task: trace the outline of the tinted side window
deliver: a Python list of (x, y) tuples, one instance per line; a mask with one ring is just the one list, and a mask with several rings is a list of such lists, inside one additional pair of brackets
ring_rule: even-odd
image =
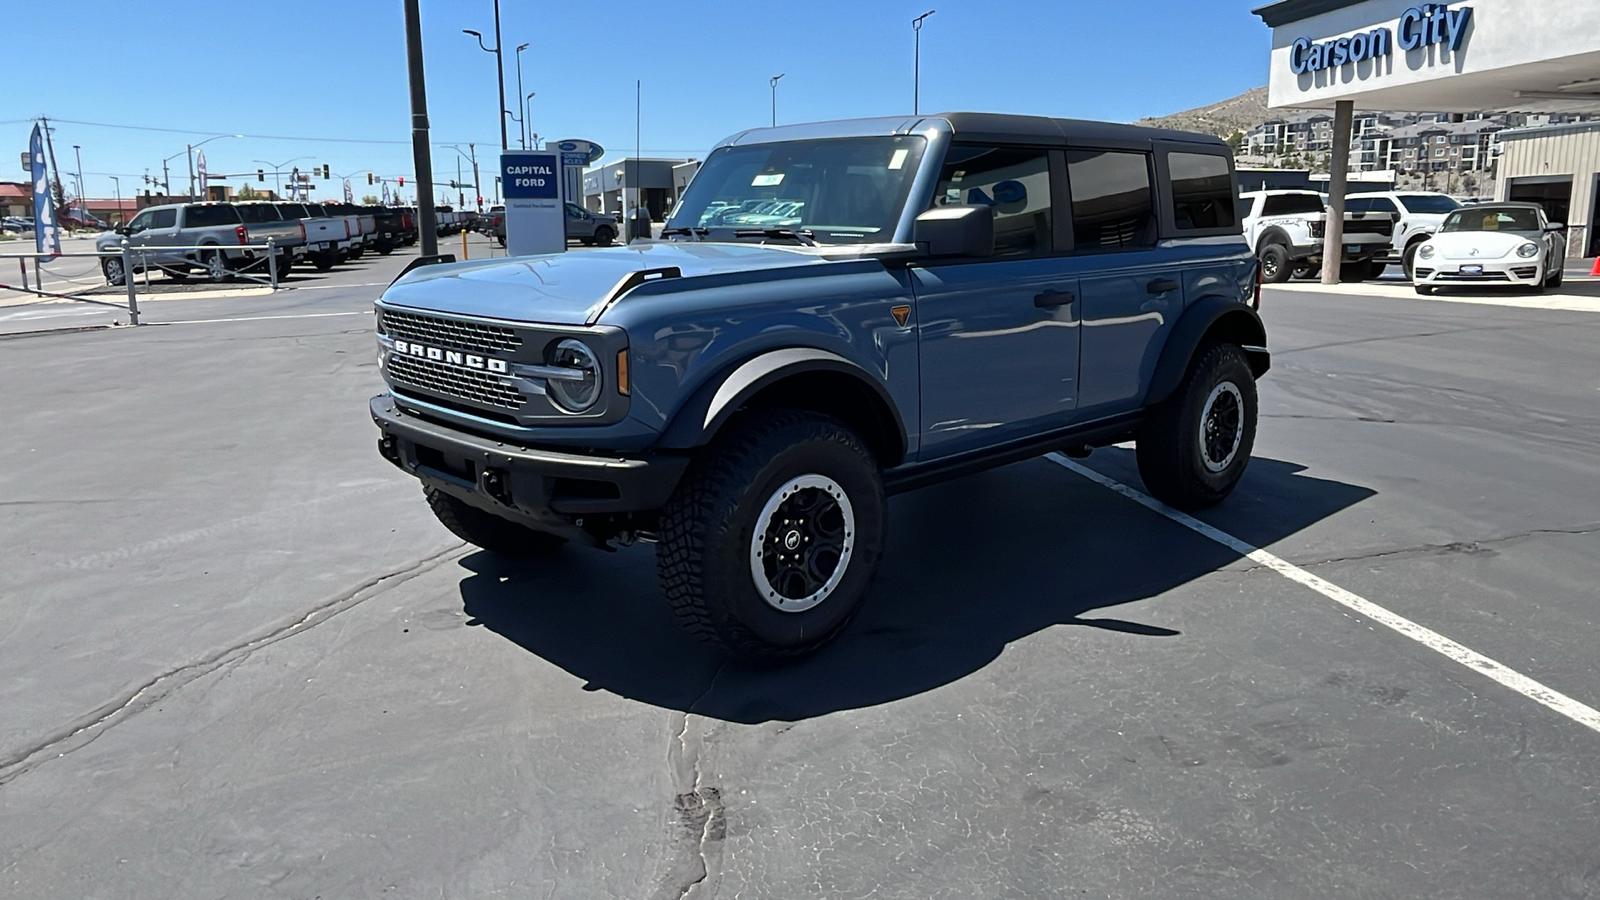
[(170, 209), (153, 210), (148, 228), (171, 228), (175, 226), (176, 222), (176, 209)]
[(1300, 215), (1324, 212), (1325, 208), (1321, 196), (1311, 193), (1299, 193), (1295, 194), (1270, 195), (1263, 200), (1262, 216)]
[(1215, 155), (1173, 152), (1167, 156), (1174, 207), (1174, 220), (1177, 228), (1183, 230), (1229, 228), (1236, 223), (1234, 204), (1235, 189), (1226, 158)]
[(949, 149), (934, 195), (934, 206), (987, 205), (994, 210), (995, 254), (998, 258), (1047, 254), (1053, 250), (1049, 151), (1036, 149), (956, 144)]
[(1068, 150), (1067, 159), (1073, 211), (1073, 227), (1076, 246), (1081, 251), (1150, 247), (1156, 243), (1156, 228), (1148, 154), (1122, 151)]
[(240, 224), (239, 214), (235, 206), (195, 206), (185, 207), (185, 228), (195, 228), (234, 224)]
[(267, 204), (251, 204), (238, 207), (241, 219), (248, 224), (280, 221), (277, 211), (271, 206)]

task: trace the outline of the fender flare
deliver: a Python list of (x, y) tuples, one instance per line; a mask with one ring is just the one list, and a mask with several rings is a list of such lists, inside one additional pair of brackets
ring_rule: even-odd
[(1270, 226), (1261, 233), (1257, 240), (1254, 252), (1258, 258), (1264, 248), (1272, 244), (1280, 244), (1292, 252), (1293, 242), (1287, 232), (1280, 226)]
[(1256, 310), (1241, 301), (1217, 295), (1209, 295), (1191, 304), (1179, 318), (1167, 340), (1157, 364), (1145, 401), (1147, 407), (1163, 401), (1176, 390), (1205, 339), (1217, 329), (1244, 350), (1254, 376), (1258, 379), (1270, 369), (1270, 356), (1266, 348), (1265, 328)]
[(729, 367), (697, 388), (674, 414), (657, 445), (660, 449), (691, 449), (706, 444), (744, 403), (764, 389), (792, 376), (815, 372), (831, 372), (846, 375), (868, 388), (893, 418), (892, 428), (902, 454), (906, 445), (906, 434), (903, 419), (887, 388), (867, 370), (837, 353), (810, 347), (789, 347), (764, 352)]

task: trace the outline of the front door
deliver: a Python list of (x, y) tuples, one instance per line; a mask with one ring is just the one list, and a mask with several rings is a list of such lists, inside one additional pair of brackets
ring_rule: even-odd
[(910, 270), (917, 304), (921, 367), (921, 460), (930, 460), (1068, 424), (1077, 405), (1079, 359), (1078, 285), (1056, 253), (1051, 170), (1061, 157), (1045, 149), (955, 144), (948, 153), (934, 196), (935, 205), (989, 205), (995, 212), (995, 256), (980, 261), (924, 264)]

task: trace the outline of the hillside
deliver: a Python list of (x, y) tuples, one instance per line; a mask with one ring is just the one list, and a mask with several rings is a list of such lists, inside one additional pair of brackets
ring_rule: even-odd
[(1209, 134), (1225, 138), (1236, 132), (1246, 132), (1273, 117), (1267, 107), (1267, 88), (1263, 86), (1217, 103), (1164, 116), (1142, 119), (1136, 124), (1148, 126), (1169, 128)]

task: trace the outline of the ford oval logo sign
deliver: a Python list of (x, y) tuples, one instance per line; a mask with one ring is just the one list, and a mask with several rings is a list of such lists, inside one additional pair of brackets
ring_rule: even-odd
[(570, 141), (560, 142), (558, 146), (559, 150), (566, 152), (576, 151), (577, 147), (576, 143)]

